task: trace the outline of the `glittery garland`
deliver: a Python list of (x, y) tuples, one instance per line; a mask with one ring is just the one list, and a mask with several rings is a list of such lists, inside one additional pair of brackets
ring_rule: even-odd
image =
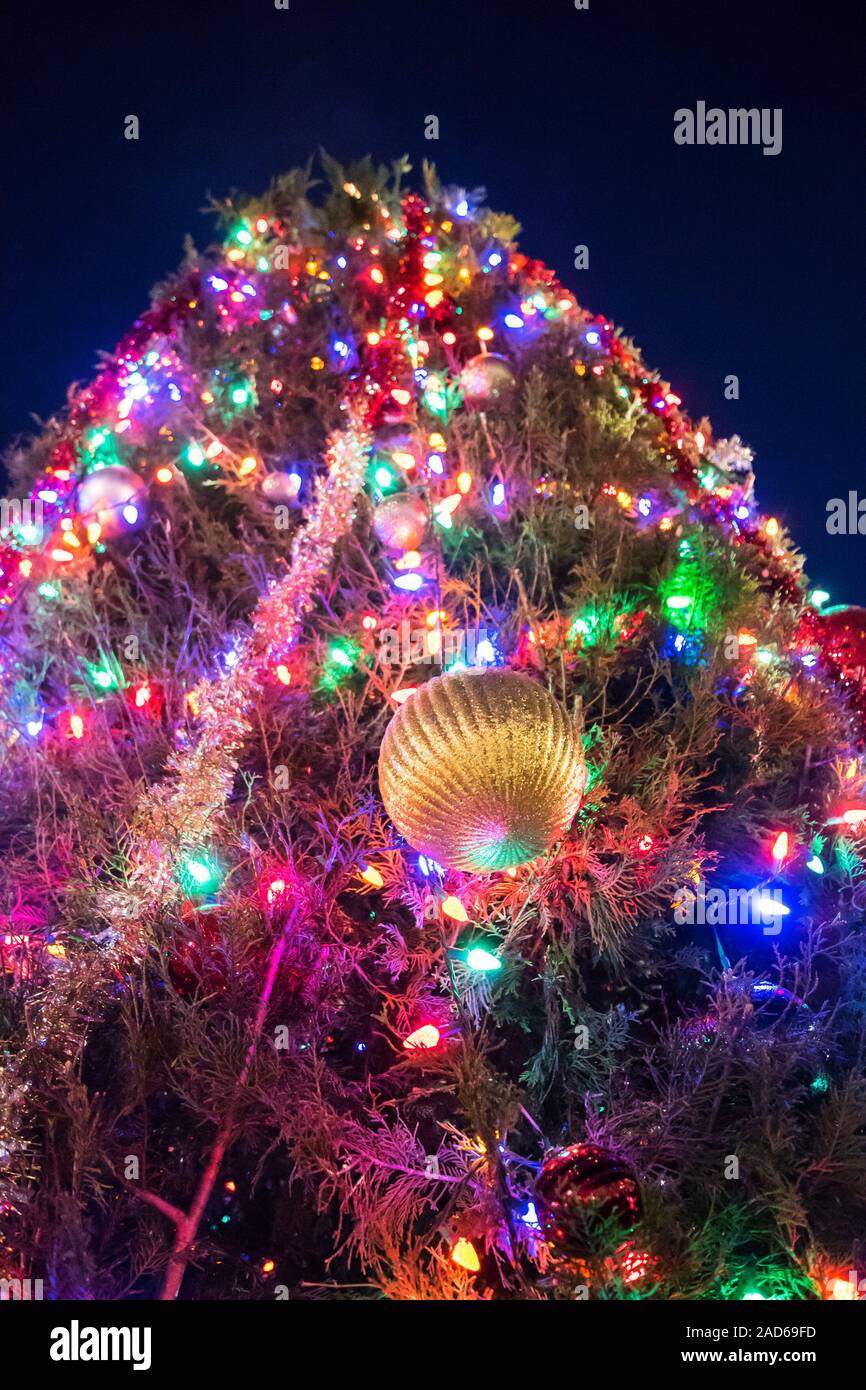
[[(313, 607), (316, 586), (327, 574), (336, 546), (352, 524), (367, 465), (371, 435), (355, 414), (345, 430), (333, 434), (326, 456), (328, 474), (319, 479), (307, 519), (292, 543), (290, 571), (263, 595), (253, 615), (251, 630), (238, 645), (236, 662), (218, 679), (201, 681), (194, 694), (201, 725), (194, 746), (174, 756), (167, 780), (146, 790), (139, 805), (129, 837), (125, 888), (105, 892), (99, 910), (110, 925), (96, 950), (78, 951), (57, 962), (50, 981), (30, 1006), (31, 1033), (45, 1047), (71, 1058), (81, 1043), (85, 1026), (79, 1024), (82, 1008), (92, 1011), (95, 992), (146, 949), (145, 913), (181, 894), (176, 875), (176, 857), (185, 845), (201, 845), (209, 839), (231, 789), (245, 738), (251, 732), (249, 713), (270, 676), (275, 661), (282, 659), (296, 640), (305, 614)], [(0, 1080), (0, 1103), (8, 1086), (14, 1086), (16, 1106), (0, 1104), (0, 1204), (11, 1201), (11, 1170), (3, 1183), (3, 1168), (28, 1147), (20, 1136), (25, 1119), (20, 1109), (25, 1087), (13, 1058)]]
[[(216, 817), (230, 792), (237, 769), (239, 752), (250, 729), (248, 713), (272, 672), (275, 661), (283, 659), (297, 637), (305, 613), (312, 607), (315, 587), (330, 565), (336, 543), (351, 525), (368, 458), (370, 434), (357, 420), (332, 437), (327, 455), (329, 474), (319, 480), (309, 518), (293, 542), (291, 570), (261, 598), (253, 618), (251, 633), (240, 643), (234, 664), (216, 681), (202, 681), (193, 694), (193, 706), (201, 722), (195, 746), (176, 755), (173, 761), (174, 784), (160, 783), (147, 791), (133, 825), (138, 840), (159, 843), (159, 868), (153, 862), (153, 853), (147, 854), (150, 895), (173, 872), (172, 861), (181, 845), (198, 846), (208, 843)], [(157, 868), (158, 883), (153, 883), (153, 868)]]

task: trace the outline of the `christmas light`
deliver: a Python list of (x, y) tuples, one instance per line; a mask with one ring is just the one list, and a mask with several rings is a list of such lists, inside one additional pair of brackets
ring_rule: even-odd
[(454, 1263), (472, 1273), (478, 1272), (480, 1268), (480, 1262), (474, 1246), (467, 1238), (459, 1237), (452, 1249), (451, 1258)]
[(403, 1047), (408, 1050), (430, 1050), (436, 1047), (440, 1040), (440, 1032), (434, 1025), (426, 1024), (416, 1029), (403, 1040)]
[(772, 853), (774, 860), (781, 862), (788, 856), (789, 850), (789, 837), (787, 831), (781, 831), (776, 837), (773, 844)]
[(502, 967), (502, 962), (498, 957), (481, 947), (472, 947), (466, 953), (466, 964), (470, 969), (484, 973), (491, 973), (499, 971)]
[(374, 866), (368, 866), (359, 871), (359, 876), (364, 882), (373, 887), (378, 889), (384, 887), (384, 880), (380, 872)]

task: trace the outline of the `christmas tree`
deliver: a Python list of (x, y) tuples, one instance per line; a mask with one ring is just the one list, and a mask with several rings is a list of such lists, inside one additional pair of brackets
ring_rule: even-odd
[(40, 1277), (55, 1298), (715, 1299), (855, 1297), (856, 1229), (866, 1213), (863, 672), (864, 627), (858, 610), (827, 610), (779, 522), (757, 508), (752, 453), (739, 439), (716, 440), (620, 330), (584, 309), (548, 268), (517, 250), (518, 225), (474, 191), (443, 187), (431, 167), (408, 189), (409, 165), (341, 167), (325, 158), (323, 180), (295, 170), (260, 197), (219, 204), (220, 241), (187, 257), (87, 386), (71, 388), (66, 409), (12, 455), (0, 567), (3, 875), (0, 944), (0, 1277)]

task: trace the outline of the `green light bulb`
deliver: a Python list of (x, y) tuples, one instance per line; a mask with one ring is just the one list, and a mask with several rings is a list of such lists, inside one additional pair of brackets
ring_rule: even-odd
[(489, 973), (496, 972), (502, 968), (502, 961), (495, 955), (481, 947), (473, 947), (466, 952), (466, 964), (472, 969), (480, 972)]

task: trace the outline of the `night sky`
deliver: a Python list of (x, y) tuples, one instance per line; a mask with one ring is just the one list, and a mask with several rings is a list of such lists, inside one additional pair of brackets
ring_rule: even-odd
[[(432, 158), (445, 182), (487, 188), (490, 205), (520, 219), (522, 250), (551, 264), (583, 304), (622, 325), (682, 397), (693, 419), (708, 413), (718, 436), (738, 432), (756, 451), (759, 500), (788, 525), (809, 559), (808, 573), (839, 601), (866, 602), (866, 537), (829, 537), (825, 528), (827, 499), (865, 486), (862, 460), (864, 356), (859, 320), (864, 300), (860, 79), (851, 6), (831, 1), (799, 8), (771, 0), (672, 0), (658, 4), (595, 0), (582, 12), (569, 0), (384, 3), (380, 0), (290, 0), (289, 11), (277, 11), (272, 0), (151, 0), (145, 5), (11, 2), (2, 32), (6, 206), (0, 279), (5, 324), (0, 424), (2, 446), (62, 405), (68, 383), (92, 375), (98, 349), (110, 349), (147, 302), (151, 286), (179, 262), (186, 232), (202, 247), (210, 240), (209, 219), (200, 212), (209, 195), (262, 191), (274, 174), (306, 161), (321, 145), (343, 162), (360, 156)], [(783, 152), (767, 158), (758, 147), (682, 147), (673, 143), (674, 111), (703, 101), (709, 106), (783, 108)], [(740, 401), (725, 401), (722, 381), (731, 372), (740, 378)], [(572, 269), (576, 243), (589, 246), (590, 269)], [(140, 141), (122, 138), (127, 114), (140, 117)], [(424, 140), (424, 117), (439, 117), (440, 140)]]

